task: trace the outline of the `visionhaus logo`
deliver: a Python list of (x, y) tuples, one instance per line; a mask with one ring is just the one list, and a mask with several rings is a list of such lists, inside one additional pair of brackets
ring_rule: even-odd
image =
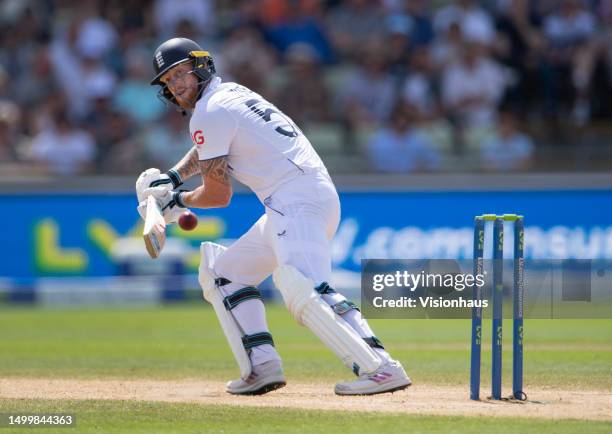
[(402, 296), (397, 298), (392, 298), (388, 299), (380, 296), (372, 298), (372, 305), (376, 308), (446, 308), (471, 308), (476, 307), (487, 308), (489, 305), (488, 300), (473, 300), (462, 297), (457, 299), (449, 299), (439, 296), (440, 297), (428, 296), (419, 296), (415, 298), (406, 296)]

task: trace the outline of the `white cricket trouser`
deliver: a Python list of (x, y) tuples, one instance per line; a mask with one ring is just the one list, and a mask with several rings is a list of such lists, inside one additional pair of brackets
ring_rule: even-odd
[[(337, 192), (328, 174), (324, 172), (317, 172), (302, 175), (282, 186), (274, 193), (264, 200), (265, 212), (253, 226), (218, 258), (215, 264), (215, 273), (233, 282), (220, 288), (225, 296), (247, 286), (256, 286), (271, 274), (280, 265), (290, 264), (318, 284), (331, 279), (331, 242), (339, 224), (340, 214), (340, 204)], [(248, 300), (235, 307), (232, 312), (241, 327), (247, 335), (268, 330), (263, 303), (259, 300)], [(373, 333), (358, 311), (352, 310), (342, 316), (362, 338), (371, 337)], [(254, 365), (279, 357), (275, 349), (270, 344), (252, 348), (251, 359)], [(346, 299), (343, 295), (335, 293), (321, 296), (331, 306)], [(388, 357), (385, 351), (381, 350), (382, 355)]]
[(338, 226), (340, 215), (340, 205), (338, 195), (332, 182), (327, 174), (319, 172), (302, 175), (282, 186), (271, 196), (264, 200), (265, 212), (253, 226), (228, 249), (216, 263), (215, 270), (219, 275), (244, 286), (256, 286), (273, 272), (279, 265), (291, 264), (316, 283), (329, 280), (331, 275), (331, 241)]

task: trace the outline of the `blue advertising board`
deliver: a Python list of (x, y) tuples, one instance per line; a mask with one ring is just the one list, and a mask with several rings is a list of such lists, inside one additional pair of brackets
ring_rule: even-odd
[[(526, 256), (530, 258), (612, 258), (612, 190), (548, 191), (440, 192), (349, 192), (341, 194), (342, 218), (333, 247), (334, 267), (354, 271), (359, 271), (361, 258), (467, 258), (471, 256), (472, 222), (475, 215), (486, 213), (513, 213), (525, 215), (526, 231)], [(0, 277), (25, 280), (43, 276), (103, 276), (117, 274), (117, 266), (111, 254), (113, 244), (118, 238), (130, 235), (139, 236), (141, 229), (134, 196), (130, 194), (26, 194), (0, 196), (0, 211), (8, 220), (2, 230), (3, 259), (0, 263)], [(263, 207), (252, 194), (240, 193), (235, 195), (228, 209), (196, 210), (201, 222), (195, 232), (184, 232), (174, 225), (169, 234), (187, 241), (194, 249), (194, 260), (189, 262), (192, 270), (197, 262), (197, 245), (201, 240), (236, 239), (249, 228), (263, 212)]]

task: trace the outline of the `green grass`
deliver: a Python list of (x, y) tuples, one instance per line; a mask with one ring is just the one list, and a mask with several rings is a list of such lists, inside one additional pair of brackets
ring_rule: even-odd
[[(140, 378), (181, 378), (190, 377), (224, 379), (236, 376), (237, 369), (212, 309), (203, 304), (160, 308), (119, 310), (72, 310), (0, 309), (0, 376), (66, 377), (89, 378), (109, 377)], [(525, 327), (525, 375), (526, 391), (530, 386), (547, 386), (612, 390), (612, 320), (527, 320)], [(373, 320), (371, 325), (394, 357), (400, 359), (415, 382), (437, 384), (467, 384), (469, 372), (469, 320)], [(331, 381), (347, 377), (348, 372), (335, 357), (306, 329), (297, 325), (282, 306), (269, 306), (268, 311), (269, 323), (289, 377), (293, 381), (316, 378), (323, 381)], [(505, 323), (504, 380), (508, 385), (511, 377), (511, 322)], [(483, 382), (488, 381), (489, 345), (489, 324), (485, 323), (485, 341), (483, 345)]]
[[(115, 378), (177, 379), (191, 377), (216, 380), (234, 378), (237, 374), (237, 368), (212, 310), (204, 304), (142, 309), (76, 310), (0, 309), (0, 377)], [(589, 421), (430, 416), (243, 407), (120, 401), (14, 400), (0, 399), (0, 412), (69, 412), (77, 415), (78, 432), (247, 432), (251, 433), (332, 432), (475, 432), (612, 432), (610, 422)], [(612, 391), (612, 320), (526, 320), (526, 345), (525, 374), (526, 392), (538, 386)], [(466, 393), (469, 373), (469, 320), (374, 320), (371, 324), (393, 355), (403, 362), (414, 381), (418, 383), (465, 385)], [(350, 375), (335, 357), (306, 329), (297, 325), (282, 306), (269, 306), (269, 323), (284, 361), (288, 378), (293, 381), (314, 379), (332, 382)], [(505, 386), (509, 386), (511, 359), (511, 323), (506, 322)], [(485, 385), (488, 379), (489, 347), (487, 339), (483, 347), (483, 378)]]
[[(612, 428), (612, 423), (595, 421), (526, 419), (429, 416), (301, 410), (269, 408), (255, 408), (228, 406), (204, 406), (193, 404), (180, 404), (122, 401), (93, 401), (0, 400), (0, 412), (57, 413), (73, 413), (76, 417), (77, 431), (81, 433), (96, 432), (140, 432), (144, 433), (161, 432), (242, 433), (306, 433), (310, 434), (336, 432), (348, 433), (394, 433), (417, 432), (437, 433), (482, 432), (536, 434), (551, 432), (558, 433), (608, 433)], [(21, 428), (18, 432), (40, 432), (37, 428), (29, 430)], [(75, 432), (67, 428), (64, 432)]]

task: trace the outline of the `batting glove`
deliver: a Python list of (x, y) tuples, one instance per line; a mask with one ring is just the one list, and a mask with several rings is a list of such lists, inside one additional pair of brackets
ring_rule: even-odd
[(167, 191), (170, 191), (183, 184), (178, 172), (172, 169), (163, 174), (156, 168), (151, 168), (141, 173), (136, 183), (136, 192), (139, 203), (146, 199), (144, 192), (147, 189), (153, 187), (161, 187)]
[(183, 191), (172, 191), (166, 190), (165, 186), (158, 186), (146, 189), (143, 193), (144, 199), (140, 203), (138, 210), (143, 220), (146, 213), (146, 201), (149, 196), (154, 196), (157, 201), (160, 205), (166, 224), (171, 224), (176, 222), (181, 214), (186, 210), (186, 208), (180, 196)]

